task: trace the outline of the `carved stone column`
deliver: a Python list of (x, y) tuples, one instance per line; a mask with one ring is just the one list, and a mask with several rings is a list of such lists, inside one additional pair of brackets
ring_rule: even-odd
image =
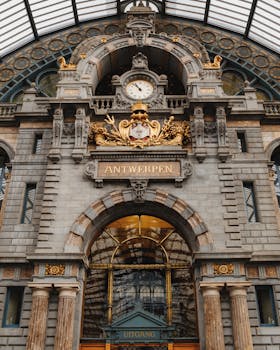
[(29, 325), (29, 330), (27, 339), (27, 343), (26, 350), (44, 350), (45, 348), (46, 327), (47, 323), (48, 305), (49, 294), (50, 290), (51, 284), (34, 284), (32, 283), (27, 286), (33, 288), (32, 299), (32, 304), (31, 315)]
[(229, 288), (231, 302), (232, 324), (233, 329), (234, 349), (237, 350), (253, 350), (252, 337), (251, 333), (249, 317), (247, 301), (247, 293), (246, 289), (251, 283), (244, 283), (240, 284), (232, 283), (227, 283), (227, 287)]
[(62, 286), (60, 285), (56, 285), (59, 290), (59, 294), (58, 311), (56, 332), (54, 350), (72, 350), (73, 344), (73, 334), (74, 316), (76, 296), (78, 289), (78, 284), (72, 285), (66, 285)]
[(61, 157), (61, 149), (60, 151), (63, 131), (64, 120), (63, 113), (63, 109), (61, 108), (57, 108), (54, 113), (53, 118), (53, 134), (52, 147), (49, 153), (48, 157), (55, 163), (59, 161)]
[(81, 161), (86, 150), (88, 133), (88, 125), (86, 115), (85, 108), (77, 108), (76, 114), (75, 127), (75, 144), (74, 149), (72, 153), (73, 158), (77, 163)]
[(229, 155), (229, 150), (227, 141), (226, 128), (226, 115), (224, 106), (220, 106), (216, 108), (217, 129), (218, 139), (218, 156), (221, 161), (224, 162), (226, 161)]
[(201, 162), (205, 159), (206, 155), (206, 151), (204, 139), (204, 116), (202, 107), (198, 106), (197, 105), (194, 109), (194, 130), (195, 138), (196, 142), (195, 155), (199, 162)]
[(206, 282), (199, 285), (202, 291), (204, 306), (204, 311), (205, 333), (205, 342), (206, 350), (225, 350), (224, 335), (222, 321), (221, 307), (220, 300), (220, 289), (225, 285), (222, 283), (218, 283), (212, 284)]

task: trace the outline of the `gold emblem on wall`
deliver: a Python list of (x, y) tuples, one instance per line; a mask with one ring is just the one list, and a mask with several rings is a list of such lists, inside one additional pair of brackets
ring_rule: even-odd
[(217, 275), (226, 275), (233, 274), (234, 270), (234, 265), (230, 263), (231, 264), (214, 264), (213, 266), (214, 270), (214, 274)]
[(65, 273), (65, 265), (60, 264), (54, 265), (56, 264), (46, 264), (45, 269), (45, 275), (60, 276), (64, 275)]
[(101, 146), (127, 146), (143, 148), (147, 146), (166, 145), (182, 145), (187, 143), (190, 139), (190, 127), (186, 121), (175, 121), (173, 116), (170, 116), (169, 119), (164, 121), (162, 126), (158, 120), (149, 120), (148, 109), (148, 105), (138, 102), (132, 106), (131, 120), (121, 120), (117, 126), (114, 116), (107, 115), (105, 122), (95, 122), (91, 123), (89, 133), (89, 141)]

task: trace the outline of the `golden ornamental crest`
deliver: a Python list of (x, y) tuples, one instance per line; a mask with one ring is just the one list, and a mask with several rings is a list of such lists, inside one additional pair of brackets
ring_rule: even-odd
[(167, 145), (182, 145), (187, 143), (190, 139), (190, 127), (186, 121), (174, 121), (174, 117), (170, 115), (169, 119), (164, 121), (162, 125), (156, 120), (149, 120), (148, 112), (148, 106), (140, 102), (136, 102), (132, 107), (132, 112), (130, 120), (121, 120), (117, 126), (114, 116), (107, 115), (105, 122), (95, 122), (91, 123), (89, 133), (89, 141), (101, 146), (127, 146), (143, 148), (148, 146)]

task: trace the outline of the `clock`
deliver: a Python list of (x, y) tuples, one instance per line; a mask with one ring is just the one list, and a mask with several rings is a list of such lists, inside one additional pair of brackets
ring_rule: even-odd
[(148, 98), (153, 94), (154, 90), (154, 85), (149, 81), (145, 79), (141, 78), (137, 78), (128, 82), (125, 88), (126, 93), (129, 98), (136, 100), (143, 100)]

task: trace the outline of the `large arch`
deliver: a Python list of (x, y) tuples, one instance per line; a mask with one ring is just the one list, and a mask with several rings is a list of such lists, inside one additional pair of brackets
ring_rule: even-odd
[(159, 189), (147, 189), (142, 202), (140, 203), (135, 202), (135, 197), (133, 189), (128, 189), (121, 191), (114, 191), (92, 203), (75, 221), (72, 226), (68, 235), (64, 250), (68, 253), (80, 253), (88, 255), (91, 246), (93, 242), (98, 236), (103, 228), (111, 222), (123, 216), (138, 214), (144, 214), (156, 216), (169, 222), (178, 230), (188, 244), (192, 252), (203, 251), (208, 251), (212, 249), (213, 239), (211, 234), (197, 212), (196, 212), (185, 202), (181, 199), (171, 194)]

